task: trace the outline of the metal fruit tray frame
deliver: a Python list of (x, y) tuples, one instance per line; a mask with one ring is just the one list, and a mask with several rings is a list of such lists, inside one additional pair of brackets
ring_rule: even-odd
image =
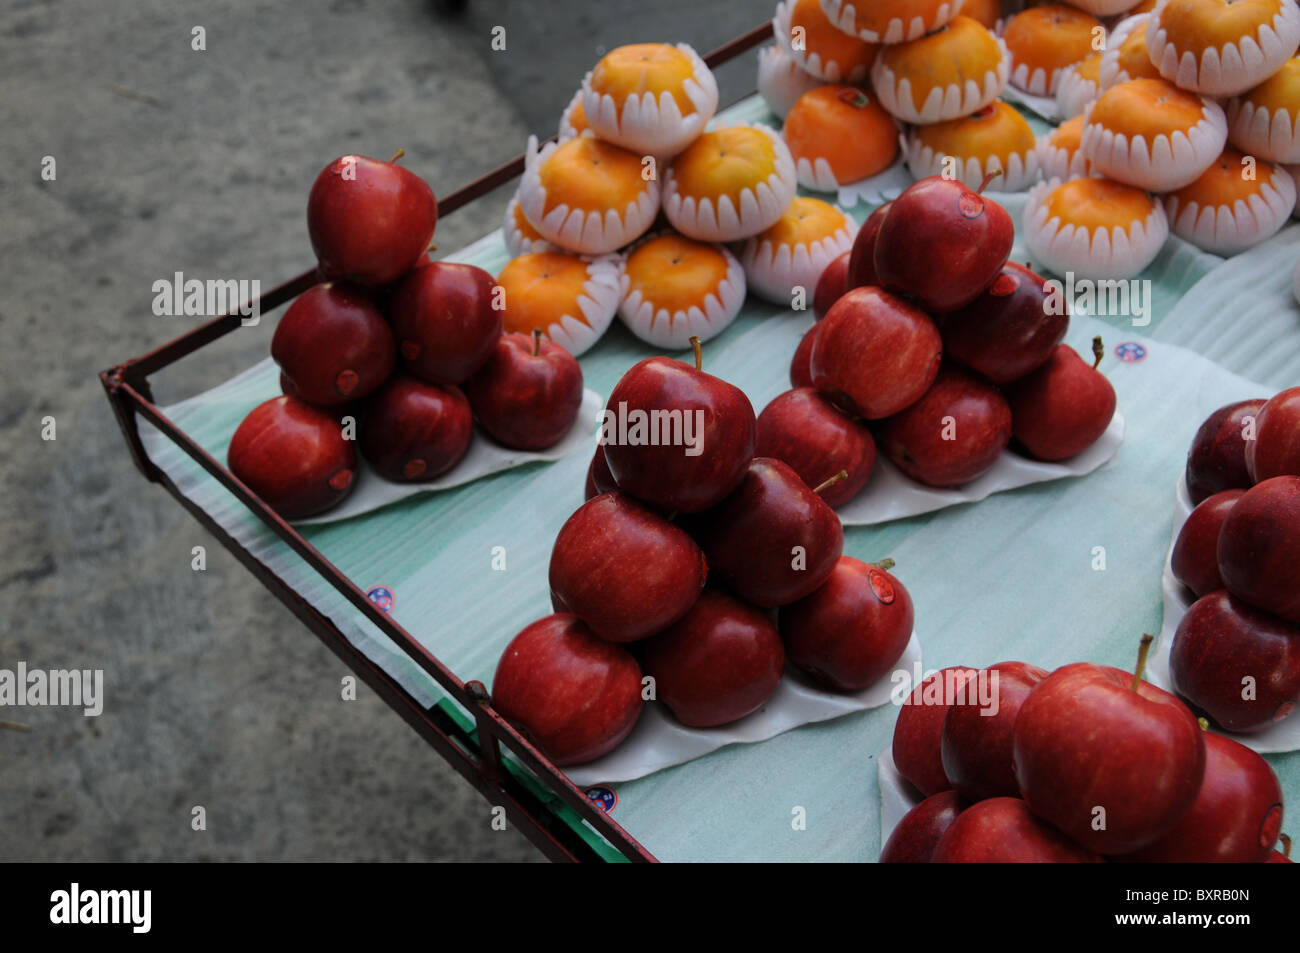
[[(163, 487), (423, 739), (493, 805), (505, 808), (506, 815), (549, 859), (562, 861), (625, 860), (651, 862), (657, 859), (581, 790), (547, 757), (500, 716), (482, 682), (463, 680), (369, 599), (366, 594), (224, 466), (168, 418), (154, 402), (149, 378), (240, 327), (241, 315), (238, 308), (197, 327), (145, 355), (114, 365), (99, 376), (135, 464), (146, 479)], [(152, 462), (141, 440), (138, 420), (147, 421), (225, 488), (437, 683), (449, 697), (428, 708), (351, 643), (341, 630), (230, 534), (211, 514), (181, 492), (173, 479)], [(522, 154), (438, 201), (439, 220), (522, 174), (525, 165)], [(314, 267), (259, 297), (259, 313), (267, 315), (321, 281)], [(766, 22), (707, 54), (704, 61), (712, 68), (739, 56), (773, 36), (771, 22)], [(510, 750), (525, 771), (502, 757), (501, 745)]]

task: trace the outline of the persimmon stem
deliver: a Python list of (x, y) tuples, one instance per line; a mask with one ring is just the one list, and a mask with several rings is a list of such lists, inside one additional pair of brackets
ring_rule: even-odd
[(1092, 344), (1092, 350), (1094, 357), (1093, 369), (1096, 370), (1101, 362), (1105, 353), (1105, 350), (1102, 337), (1098, 335), (1094, 337)]
[(388, 162), (393, 163), (397, 163), (405, 154), (405, 149), (399, 148)]
[(1151, 634), (1145, 633), (1142, 637), (1140, 644), (1137, 664), (1132, 682), (1130, 687), (1132, 691), (1137, 691), (1142, 681), (1149, 651), (1154, 638)]
[(702, 370), (702, 348), (700, 340), (698, 336), (691, 336), (689, 340), (693, 350), (696, 368), (698, 370)]
[(534, 328), (532, 333), (533, 337), (532, 356), (537, 357), (540, 353), (542, 333), (541, 328)]
[(824, 481), (814, 488), (813, 492), (819, 495), (825, 490), (837, 483), (847, 479), (848, 475), (846, 470), (842, 469), (838, 473)]

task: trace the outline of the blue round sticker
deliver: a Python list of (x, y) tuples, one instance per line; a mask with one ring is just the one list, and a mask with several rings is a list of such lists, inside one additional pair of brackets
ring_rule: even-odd
[(610, 787), (602, 785), (597, 785), (586, 789), (585, 793), (596, 805), (602, 812), (607, 814), (613, 811), (618, 801), (617, 793)]
[(368, 590), (367, 596), (378, 608), (387, 613), (391, 611), (395, 603), (395, 597), (391, 589), (385, 586), (377, 585)]
[(1144, 360), (1147, 356), (1147, 351), (1144, 346), (1136, 342), (1129, 341), (1120, 343), (1115, 347), (1114, 352), (1115, 356), (1120, 360), (1127, 363), (1135, 363)]

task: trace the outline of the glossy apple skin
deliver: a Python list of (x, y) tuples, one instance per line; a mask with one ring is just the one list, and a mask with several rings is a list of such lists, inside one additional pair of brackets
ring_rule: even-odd
[[(739, 485), (722, 501), (701, 516), (694, 531), (718, 580), (748, 603), (770, 609), (799, 600), (823, 584), (835, 566), (843, 548), (843, 528), (835, 512), (786, 463), (770, 458), (755, 456)], [(795, 547), (802, 547), (804, 556), (799, 568), (795, 568)]]
[(370, 298), (357, 289), (341, 284), (324, 284), (312, 287), (298, 297), (281, 318), (272, 337), (271, 354), (299, 398), (321, 407), (338, 406), (363, 397), (378, 389), (392, 374), (396, 361), (396, 353), (391, 329)]
[(1235, 503), (1246, 491), (1239, 489), (1220, 491), (1201, 502), (1191, 513), (1180, 530), (1171, 555), (1171, 569), (1174, 576), (1198, 598), (1216, 590), (1224, 588), (1218, 565), (1218, 540), (1222, 525)]
[(813, 302), (813, 307), (815, 320), (819, 321), (824, 317), (831, 307), (848, 289), (848, 276), (850, 252), (844, 252), (831, 261), (822, 272), (815, 287)]
[(226, 459), (232, 473), (285, 519), (305, 518), (326, 511), (341, 502), (353, 490), (357, 461), (354, 443), (344, 438), (340, 424), (330, 413), (288, 396), (279, 396), (260, 404), (247, 415), (233, 434)]
[(400, 374), (370, 399), (360, 433), (360, 448), (363, 456), (382, 477), (397, 482), (427, 482), (452, 469), (468, 452), (473, 433), (473, 415), (468, 401), (460, 389), (452, 385), (440, 386), (425, 383)]
[(920, 682), (913, 690), (900, 708), (892, 739), (891, 754), (898, 772), (925, 797), (954, 788), (943, 769), (941, 754), (941, 741), (943, 724), (962, 684), (977, 673), (976, 669), (963, 666), (953, 666), (939, 671)]
[(604, 493), (583, 504), (569, 517), (555, 540), (550, 563), (549, 582), (553, 594), (602, 638), (614, 642), (630, 642), (653, 635), (683, 616), (700, 596), (708, 571), (703, 552), (687, 533), (623, 493)]
[[(1197, 600), (1180, 620), (1171, 645), (1170, 668), (1174, 688), (1225, 730), (1244, 732), (1259, 731), (1290, 715), (1300, 700), (1300, 628), (1254, 608), (1230, 595), (1226, 590), (1215, 591)], [(1255, 698), (1243, 698), (1246, 677), (1254, 679)]]
[(1179, 821), (1158, 840), (1135, 853), (1116, 858), (1123, 861), (1150, 863), (1261, 863), (1267, 861), (1280, 832), (1283, 820), (1282, 792), (1278, 779), (1267, 762), (1256, 752), (1224, 736), (1207, 732), (1204, 737), (1206, 748), (1205, 774), (1195, 801)]
[[(880, 431), (882, 450), (895, 465), (911, 478), (934, 487), (956, 487), (972, 481), (992, 467), (1009, 444), (1012, 430), (1012, 414), (1007, 402), (996, 388), (965, 371), (946, 364), (921, 399), (898, 414), (885, 420)], [(953, 417), (952, 440), (944, 439), (947, 417)]]
[(814, 386), (859, 415), (872, 420), (892, 416), (921, 398), (938, 373), (941, 360), (941, 337), (928, 315), (908, 302), (873, 287), (859, 287), (842, 296), (819, 325), (809, 360)]
[(538, 353), (534, 354), (534, 337), (512, 332), (498, 337), (491, 354), (483, 366), (467, 380), (464, 389), (479, 423), (488, 434), (504, 446), (524, 450), (540, 450), (553, 446), (567, 435), (575, 423), (583, 398), (583, 375), (577, 360), (564, 348), (545, 339), (541, 339)]
[(626, 372), (609, 396), (608, 409), (616, 415), (622, 402), (629, 413), (680, 410), (685, 414), (702, 410), (704, 423), (700, 454), (688, 457), (685, 446), (607, 443), (605, 449), (609, 469), (621, 489), (637, 498), (668, 511), (695, 513), (717, 504), (735, 488), (745, 476), (755, 451), (755, 414), (744, 392), (727, 382), (684, 363), (664, 357), (644, 359)]
[(605, 458), (603, 445), (598, 444), (589, 465), (584, 491), (584, 500), (589, 500), (599, 495), (617, 491), (618, 487), (609, 471)]
[(1189, 450), (1185, 470), (1185, 480), (1193, 503), (1199, 503), (1213, 494), (1230, 489), (1248, 489), (1254, 482), (1248, 469), (1246, 459), (1247, 442), (1243, 436), (1245, 416), (1257, 416), (1266, 401), (1258, 399), (1234, 403), (1218, 409), (1205, 420), (1198, 430)]
[(797, 347), (791, 363), (789, 374), (792, 388), (812, 387), (812, 380), (810, 362), (813, 341), (819, 326), (815, 325), (805, 333)]
[(966, 307), (944, 316), (941, 325), (945, 355), (963, 364), (997, 384), (1006, 384), (1025, 376), (1046, 362), (1067, 332), (1069, 317), (1063, 307), (1061, 314), (1051, 314), (1048, 305), (1049, 292), (1045, 279), (1015, 262), (1006, 262), (994, 282)]
[[(1129, 853), (1151, 843), (1173, 826), (1193, 803), (1204, 773), (1205, 751), (1201, 727), (1180, 699), (1142, 680), (1134, 692), (1132, 673), (1086, 662), (1062, 666), (1036, 685), (1021, 706), (1013, 734), (1013, 765), (1020, 791), (1033, 812), (1088, 849), (1105, 854)], [(1095, 808), (1104, 808), (1105, 829), (1094, 831)]]
[(800, 601), (783, 607), (778, 614), (778, 625), (791, 662), (819, 682), (837, 691), (852, 692), (867, 688), (886, 676), (904, 653), (914, 627), (914, 607), (908, 590), (890, 573), (851, 557), (841, 556), (824, 584)]
[(944, 722), (941, 740), (941, 758), (945, 774), (961, 795), (971, 801), (1002, 796), (1019, 798), (1020, 792), (1012, 766), (1013, 729), (1022, 704), (1033, 688), (1047, 676), (1047, 670), (1025, 663), (1012, 661), (989, 666), (987, 672), (996, 672), (996, 713), (990, 715), (977, 699), (967, 699), (951, 707)]
[(1238, 499), (1222, 524), (1218, 544), (1219, 569), (1226, 588), (1243, 601), (1293, 622), (1300, 622), (1300, 476), (1287, 475), (1269, 479), (1255, 485)]
[(777, 689), (784, 669), (785, 653), (779, 635), (766, 614), (716, 589), (706, 589), (682, 619), (644, 644), (645, 673), (655, 679), (656, 697), (666, 705), (683, 725), (701, 728), (713, 727), (740, 719), (761, 707)]
[(1003, 206), (977, 194), (959, 182), (932, 175), (913, 184), (893, 202), (876, 235), (873, 260), (878, 283), (888, 291), (913, 295), (931, 313), (956, 311), (973, 301), (997, 278), (1010, 253), (1014, 238), (1014, 224)]
[(1255, 482), (1261, 482), (1278, 476), (1289, 475), (1300, 476), (1300, 387), (1293, 387), (1280, 392), (1268, 400), (1257, 413), (1255, 439), (1245, 443), (1245, 459), (1248, 471)]
[(850, 253), (850, 261), (848, 267), (846, 290), (866, 286), (879, 286), (880, 282), (875, 270), (875, 253), (877, 237), (881, 226), (893, 203), (888, 201), (872, 211), (859, 230)]
[(1011, 797), (996, 797), (973, 804), (957, 817), (936, 846), (932, 860), (936, 863), (1098, 863), (1104, 860), (1097, 854), (1076, 843), (1057, 829), (1035, 817), (1023, 800)]
[(1031, 456), (1048, 462), (1069, 459), (1091, 446), (1107, 430), (1116, 408), (1116, 394), (1108, 379), (1082, 360), (1074, 349), (1066, 345), (1058, 345), (1045, 364), (1024, 378), (1010, 385), (1005, 392), (1012, 414), (1014, 437)]
[(938, 843), (960, 813), (968, 806), (955, 791), (944, 791), (926, 798), (914, 807), (900, 820), (883, 848), (879, 859), (879, 863), (927, 863), (931, 861)]
[(488, 360), (502, 332), (505, 311), (492, 308), (495, 280), (487, 271), (471, 265), (445, 262), (427, 262), (414, 269), (398, 285), (390, 307), (393, 332), (404, 368), (409, 375), (428, 383), (461, 384)]
[(309, 236), (323, 276), (329, 280), (347, 280), (366, 285), (380, 285), (393, 282), (410, 270), (425, 254), (437, 224), (437, 203), (433, 192), (421, 178), (402, 166), (351, 154), (340, 157), (324, 168), (315, 181), (309, 196), (307, 214)]
[(780, 460), (792, 468), (808, 487), (816, 487), (842, 470), (849, 476), (825, 489), (819, 494), (828, 506), (837, 507), (854, 498), (867, 483), (875, 465), (876, 449), (873, 437), (866, 427), (851, 419), (813, 388), (805, 387), (789, 391), (773, 399), (757, 418), (756, 455)]
[(492, 687), (492, 705), (558, 766), (574, 765), (592, 761), (617, 747), (632, 730), (643, 708), (640, 665), (626, 649), (598, 638), (575, 615), (559, 613), (542, 618), (523, 629), (506, 648), (498, 663)]

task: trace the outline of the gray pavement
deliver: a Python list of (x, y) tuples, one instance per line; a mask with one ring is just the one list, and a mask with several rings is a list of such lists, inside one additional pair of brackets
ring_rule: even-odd
[[(0, 726), (0, 860), (532, 860), (540, 857), (517, 831), (493, 832), (488, 805), (363, 686), (355, 703), (339, 700), (342, 665), (177, 505), (134, 471), (96, 379), (98, 370), (179, 335), (194, 319), (155, 317), (150, 310), (152, 281), (170, 276), (259, 278), (264, 289), (301, 271), (312, 260), (304, 222), (307, 189), (326, 161), (349, 150), (385, 157), (399, 146), (440, 195), (520, 151), (528, 131), (549, 135), (574, 88), (602, 49), (642, 39), (684, 39), (706, 50), (770, 15), (771, 2), (478, 2), (467, 5), (412, 0), (275, 3), (265, 0), (6, 0), (0, 4), (0, 607), (0, 668), (103, 668), (108, 702), (98, 719), (64, 708), (0, 708), (0, 719), (24, 723), (29, 732)], [(156, 382), (162, 402), (209, 387), (267, 354), (273, 321), (231, 336)], [(438, 225), (439, 246), (452, 249), (497, 226), (508, 193), (500, 191)], [(752, 87), (752, 58), (722, 74), (724, 102)], [(194, 545), (207, 546), (207, 571), (189, 568)], [(494, 25), (506, 27), (506, 51), (489, 49)], [(190, 828), (195, 805), (207, 810), (206, 831)], [(206, 50), (193, 50), (195, 26), (204, 27)], [(54, 158), (55, 180), (41, 178), (46, 155)], [(56, 440), (41, 439), (46, 417), (55, 421)]]

